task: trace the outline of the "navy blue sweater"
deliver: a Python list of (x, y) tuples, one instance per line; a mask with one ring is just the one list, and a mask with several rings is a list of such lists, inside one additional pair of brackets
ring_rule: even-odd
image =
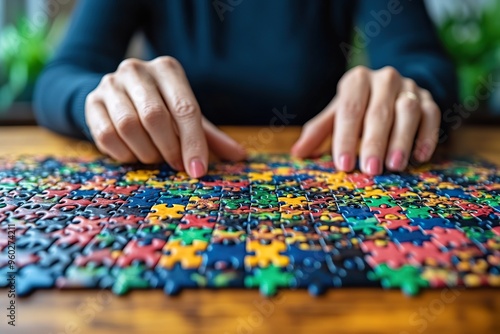
[(205, 116), (216, 124), (271, 124), (277, 110), (282, 111), (286, 105), (287, 117), (277, 121), (289, 124), (302, 124), (322, 110), (335, 94), (337, 82), (346, 70), (346, 56), (358, 50), (349, 47), (355, 23), (362, 36), (359, 41), (366, 46), (370, 67), (375, 69), (390, 65), (398, 69), (402, 75), (412, 78), (422, 87), (428, 89), (442, 109), (448, 109), (456, 99), (456, 81), (453, 66), (443, 52), (422, 1), (415, 0), (151, 0), (80, 0), (66, 36), (55, 55), (40, 77), (35, 94), (36, 115), (40, 124), (62, 134), (81, 137), (88, 133), (84, 118), (84, 99), (98, 84), (103, 75), (114, 71), (123, 59), (131, 38), (136, 31), (142, 30), (147, 38), (151, 58), (163, 55), (173, 56), (182, 64)]

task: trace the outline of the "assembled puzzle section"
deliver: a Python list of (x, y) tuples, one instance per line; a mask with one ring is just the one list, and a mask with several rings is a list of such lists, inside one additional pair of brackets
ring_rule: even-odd
[(274, 295), (278, 289), (303, 288), (315, 296), (329, 289), (350, 286), (381, 286), (385, 288), (401, 288), (406, 294), (414, 295), (422, 288), (500, 286), (500, 174), (494, 165), (465, 160), (444, 161), (412, 169), (408, 172), (371, 177), (358, 173), (336, 172), (329, 156), (314, 160), (294, 160), (287, 156), (260, 155), (244, 163), (217, 163), (212, 165), (208, 175), (200, 179), (191, 179), (184, 173), (175, 172), (166, 165), (150, 166), (119, 165), (108, 160), (63, 159), (35, 157), (3, 158), (0, 163), (0, 286), (8, 286), (7, 276), (16, 275), (17, 293), (22, 296), (41, 288), (108, 288), (118, 295), (133, 289), (162, 288), (167, 294), (175, 294), (185, 288), (259, 288), (263, 295)]

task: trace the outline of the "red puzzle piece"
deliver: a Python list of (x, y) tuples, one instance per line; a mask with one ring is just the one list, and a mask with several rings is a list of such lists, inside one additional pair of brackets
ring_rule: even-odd
[(149, 268), (153, 268), (157, 263), (162, 255), (161, 251), (166, 242), (164, 240), (156, 239), (152, 239), (150, 244), (145, 245), (141, 245), (138, 240), (133, 240), (128, 243), (125, 247), (121, 256), (117, 259), (116, 264), (121, 267), (126, 267), (131, 265), (135, 261), (144, 262)]

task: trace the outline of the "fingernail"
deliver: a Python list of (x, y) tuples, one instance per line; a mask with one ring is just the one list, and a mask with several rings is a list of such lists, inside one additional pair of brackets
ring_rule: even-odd
[(365, 163), (367, 173), (370, 175), (377, 175), (381, 173), (381, 166), (380, 159), (376, 157), (371, 157), (366, 160), (366, 165)]
[(404, 155), (402, 151), (401, 150), (397, 150), (393, 152), (392, 153), (389, 160), (389, 168), (393, 170), (401, 170), (403, 166), (404, 159)]
[(206, 171), (204, 163), (199, 159), (197, 158), (195, 158), (191, 160), (190, 167), (190, 176), (194, 178), (198, 178), (204, 175)]
[(354, 167), (352, 166), (353, 160), (350, 154), (346, 153), (343, 153), (339, 158), (339, 165), (340, 169), (344, 171), (348, 171), (352, 169)]

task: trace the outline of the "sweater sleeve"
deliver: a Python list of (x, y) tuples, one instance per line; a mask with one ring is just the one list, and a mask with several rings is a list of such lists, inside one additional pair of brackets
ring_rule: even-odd
[[(358, 0), (356, 12), (356, 20), (362, 41), (366, 47), (371, 67), (377, 69), (386, 66), (393, 66), (404, 76), (413, 79), (422, 88), (429, 90), (444, 116), (458, 100), (458, 92), (456, 74), (454, 66), (443, 50), (433, 24), (428, 15), (423, 0)], [(442, 121), (441, 127), (446, 131), (447, 123)]]
[(84, 117), (85, 98), (95, 88), (106, 73), (114, 72), (124, 56), (131, 38), (135, 31), (140, 27), (141, 13), (140, 1), (130, 0), (82, 0), (78, 4), (66, 35), (51, 61), (47, 65), (38, 80), (35, 90), (34, 100), (35, 114), (39, 124), (61, 134), (80, 138), (89, 137), (88, 131)]

